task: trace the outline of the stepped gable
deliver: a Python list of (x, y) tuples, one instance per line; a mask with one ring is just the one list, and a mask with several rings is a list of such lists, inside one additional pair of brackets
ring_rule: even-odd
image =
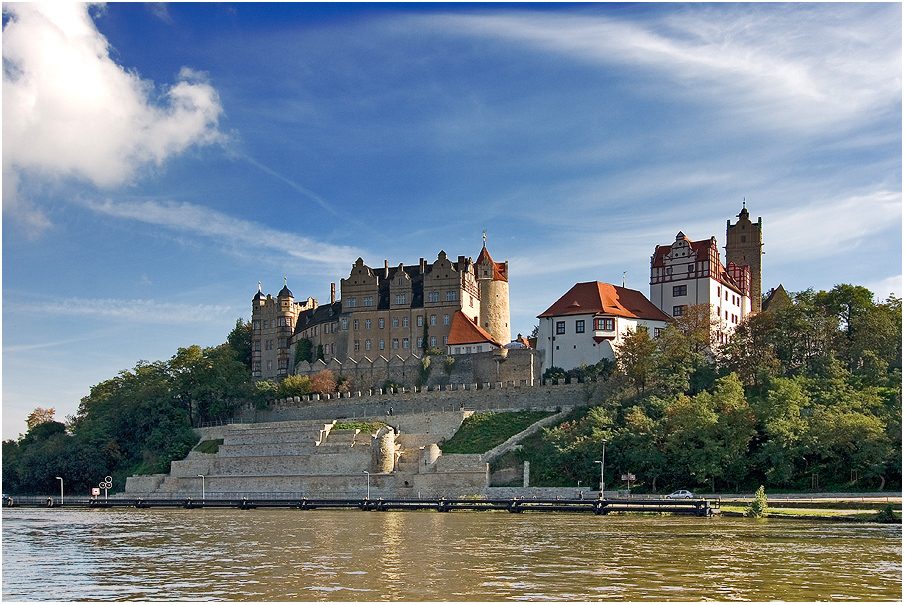
[(595, 281), (577, 284), (538, 317), (549, 317), (569, 315), (592, 314), (612, 315), (630, 318), (667, 321), (671, 320), (639, 291)]
[(502, 344), (497, 341), (487, 332), (471, 320), (461, 311), (458, 311), (454, 314), (447, 345), (457, 345), (478, 344), (488, 342), (502, 348)]

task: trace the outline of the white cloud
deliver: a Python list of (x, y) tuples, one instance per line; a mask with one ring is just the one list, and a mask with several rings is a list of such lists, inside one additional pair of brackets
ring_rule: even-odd
[[(86, 4), (64, 3), (4, 3), (3, 56), (3, 205), (6, 212), (40, 227), (41, 217), (16, 191), (20, 174), (28, 173), (51, 179), (73, 177), (100, 187), (112, 187), (128, 182), (144, 167), (160, 164), (191, 146), (225, 142), (225, 137), (217, 128), (222, 109), (217, 92), (199, 72), (183, 67), (176, 83), (160, 96), (153, 84), (112, 61), (107, 40), (96, 28)], [(160, 105), (155, 101), (158, 96), (165, 101)]]
[(221, 320), (225, 317), (231, 317), (235, 312), (234, 307), (218, 305), (190, 305), (174, 303), (158, 302), (151, 300), (128, 300), (69, 298), (49, 301), (47, 306), (48, 312), (54, 315), (71, 316), (86, 316), (94, 318), (112, 319), (149, 324), (172, 324), (195, 323), (214, 320)]
[(670, 95), (691, 95), (722, 106), (732, 115), (742, 115), (765, 126), (800, 129), (823, 128), (875, 119), (877, 112), (893, 112), (901, 102), (901, 6), (894, 3), (866, 5), (752, 5), (742, 10), (706, 5), (695, 5), (671, 11), (655, 21), (645, 12), (644, 23), (587, 13), (566, 15), (545, 13), (448, 15), (419, 17), (422, 22), (447, 33), (466, 34), (525, 43), (537, 49), (559, 53), (587, 63), (630, 67), (636, 86), (668, 87)]
[(769, 221), (770, 254), (782, 259), (794, 259), (798, 262), (828, 257), (853, 251), (866, 240), (892, 228), (900, 229), (902, 222), (902, 192), (882, 190), (837, 200), (828, 200), (810, 205), (787, 209)]
[(359, 251), (350, 247), (327, 244), (244, 220), (231, 217), (216, 211), (189, 203), (161, 202), (152, 201), (115, 203), (109, 200), (102, 202), (85, 202), (90, 209), (110, 216), (135, 220), (215, 239), (218, 243), (243, 249), (266, 250), (272, 254), (276, 252), (291, 258), (323, 264), (332, 267), (346, 266), (350, 264), (349, 260), (361, 255)]

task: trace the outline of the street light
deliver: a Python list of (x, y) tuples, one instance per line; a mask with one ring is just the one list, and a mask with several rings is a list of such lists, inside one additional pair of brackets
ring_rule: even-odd
[(63, 503), (63, 478), (58, 476), (54, 477), (60, 481), (60, 495), (61, 493), (60, 499), (60, 503), (62, 507)]
[(602, 443), (602, 455), (601, 460), (594, 462), (600, 464), (601, 469), (600, 482), (600, 492), (603, 492), (605, 487), (604, 480), (604, 471), (605, 453), (605, 449), (607, 441), (605, 438)]
[(362, 471), (367, 475), (367, 495), (366, 499), (370, 501), (370, 475), (369, 471), (364, 470), (366, 471)]
[(197, 476), (201, 477), (202, 481), (202, 504), (205, 500), (205, 476), (202, 474), (198, 474)]

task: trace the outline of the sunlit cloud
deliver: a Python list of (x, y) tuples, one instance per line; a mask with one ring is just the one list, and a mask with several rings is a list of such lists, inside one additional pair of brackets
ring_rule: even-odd
[(796, 129), (847, 125), (871, 118), (870, 111), (893, 111), (901, 101), (901, 7), (894, 3), (876, 5), (870, 10), (843, 4), (815, 11), (807, 5), (734, 8), (729, 11), (720, 6), (698, 5), (686, 10), (674, 10), (654, 19), (647, 13), (642, 23), (592, 14), (558, 15), (545, 13), (455, 14), (419, 17), (419, 22), (450, 35), (465, 34), (525, 44), (539, 50), (558, 53), (586, 63), (629, 67), (636, 78), (648, 77), (647, 83), (637, 82), (636, 87), (669, 86), (671, 94), (707, 98), (734, 115), (744, 115), (752, 121)]
[(215, 239), (218, 244), (240, 248), (266, 251), (270, 254), (282, 254), (295, 259), (316, 263), (331, 267), (348, 265), (361, 253), (354, 248), (323, 243), (309, 238), (273, 229), (257, 223), (232, 217), (204, 207), (188, 203), (147, 201), (135, 202), (116, 202), (106, 200), (101, 202), (88, 201), (84, 204), (94, 211), (110, 216), (138, 221), (168, 228), (173, 230)]
[(131, 323), (152, 324), (177, 324), (207, 322), (222, 322), (224, 318), (230, 318), (237, 312), (234, 307), (219, 305), (193, 305), (145, 300), (92, 299), (79, 298), (67, 298), (50, 301), (47, 306), (48, 312), (55, 315), (68, 316), (85, 316), (97, 319), (118, 320)]
[(162, 91), (112, 60), (107, 39), (97, 30), (89, 12), (89, 5), (70, 3), (5, 3), (3, 37), (3, 208), (8, 217), (21, 220), (35, 230), (48, 225), (40, 210), (20, 198), (20, 175), (31, 174), (51, 182), (70, 177), (104, 188), (126, 184), (145, 167), (161, 165), (164, 161), (194, 145), (206, 145), (225, 142), (226, 138), (217, 128), (222, 110), (217, 92), (202, 73), (183, 67), (172, 86)]

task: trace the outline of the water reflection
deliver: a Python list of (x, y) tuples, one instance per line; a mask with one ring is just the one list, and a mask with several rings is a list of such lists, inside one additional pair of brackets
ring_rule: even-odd
[(3, 509), (3, 600), (160, 600), (401, 601), (572, 600), (898, 600), (902, 597), (901, 527), (852, 524), (814, 524), (785, 520), (705, 519), (674, 517), (543, 514), (258, 510), (77, 510)]

